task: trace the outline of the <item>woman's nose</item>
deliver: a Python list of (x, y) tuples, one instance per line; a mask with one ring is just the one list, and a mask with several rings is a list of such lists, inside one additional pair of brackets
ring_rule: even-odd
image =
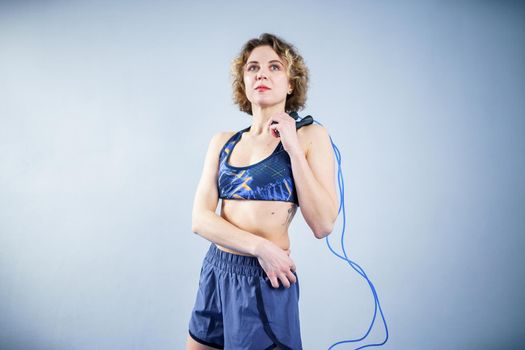
[(267, 75), (265, 71), (261, 67), (257, 73), (256, 78), (257, 76), (257, 80), (266, 79), (267, 77)]

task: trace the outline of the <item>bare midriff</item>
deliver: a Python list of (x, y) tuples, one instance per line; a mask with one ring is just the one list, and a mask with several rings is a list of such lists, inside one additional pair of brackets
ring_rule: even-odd
[[(288, 232), (288, 228), (297, 210), (297, 205), (291, 202), (264, 200), (241, 200), (223, 199), (221, 206), (221, 217), (237, 227), (241, 229), (264, 238), (274, 243), (284, 250), (290, 249), (290, 242)], [(217, 245), (219, 249), (232, 253), (242, 255), (248, 255), (238, 251)]]

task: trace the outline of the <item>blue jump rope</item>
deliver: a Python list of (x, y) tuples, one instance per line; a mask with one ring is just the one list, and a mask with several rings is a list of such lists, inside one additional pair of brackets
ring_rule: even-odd
[[(367, 331), (362, 337), (355, 339), (344, 340), (333, 343), (327, 350), (330, 350), (341, 344), (356, 342), (363, 340), (368, 336), (375, 322), (378, 308), (385, 328), (386, 334), (384, 341), (380, 343), (374, 343), (361, 346), (353, 350), (365, 349), (364, 348), (384, 345), (388, 339), (388, 328), (379, 300), (375, 287), (368, 277), (363, 269), (355, 262), (349, 259), (347, 255), (344, 242), (344, 238), (346, 222), (344, 199), (344, 184), (341, 166), (341, 156), (339, 150), (332, 140), (331, 136), (329, 136), (336, 158), (338, 166), (338, 182), (340, 198), (340, 203), (338, 211), (338, 215), (342, 210), (343, 216), (343, 223), (340, 243), (343, 255), (337, 253), (332, 247), (329, 241), (329, 236), (326, 237), (326, 242), (328, 247), (333, 254), (346, 262), (367, 281), (373, 295), (375, 303), (373, 318)], [(296, 120), (296, 128), (315, 123), (322, 126), (323, 125), (315, 120), (309, 115), (303, 118), (300, 118), (296, 111), (289, 114)]]

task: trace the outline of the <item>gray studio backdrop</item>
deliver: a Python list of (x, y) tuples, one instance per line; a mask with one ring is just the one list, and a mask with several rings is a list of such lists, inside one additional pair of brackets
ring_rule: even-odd
[[(238, 130), (250, 125), (250, 117), (237, 111), (231, 100), (229, 64), (245, 41), (264, 32), (277, 33), (297, 46), (310, 68), (312, 78), (306, 111), (325, 125), (342, 154), (347, 213), (346, 239), (349, 256), (361, 265), (376, 286), (391, 334), (385, 349), (523, 349), (524, 248), (525, 12), (522, 3), (505, 1), (402, 1), (281, 2), (0, 1), (0, 349), (5, 350), (84, 350), (183, 349), (203, 256), (210, 243), (191, 232), (191, 207), (209, 140), (217, 131)], [(301, 283), (301, 323), (305, 350), (327, 349), (334, 341), (363, 336), (371, 320), (374, 303), (365, 280), (329, 252), (324, 241), (315, 239), (300, 214), (291, 226), (292, 251)], [(383, 324), (377, 321), (368, 340), (379, 342), (385, 337)], [(330, 240), (337, 249), (342, 225), (341, 216)], [(354, 349), (349, 344), (337, 349)]]

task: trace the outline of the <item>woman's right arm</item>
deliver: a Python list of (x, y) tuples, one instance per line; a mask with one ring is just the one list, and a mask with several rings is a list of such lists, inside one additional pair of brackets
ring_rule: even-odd
[(287, 253), (272, 242), (264, 238), (241, 229), (230, 223), (215, 212), (218, 204), (218, 195), (217, 182), (219, 163), (219, 153), (227, 139), (226, 133), (218, 133), (212, 137), (208, 147), (201, 177), (195, 194), (192, 213), (192, 231), (204, 238), (214, 243), (240, 252), (258, 257), (273, 286), (278, 287), (277, 277), (279, 278), (285, 287), (289, 287), (290, 283), (295, 283), (296, 279), (291, 270), (295, 270), (295, 265)]

